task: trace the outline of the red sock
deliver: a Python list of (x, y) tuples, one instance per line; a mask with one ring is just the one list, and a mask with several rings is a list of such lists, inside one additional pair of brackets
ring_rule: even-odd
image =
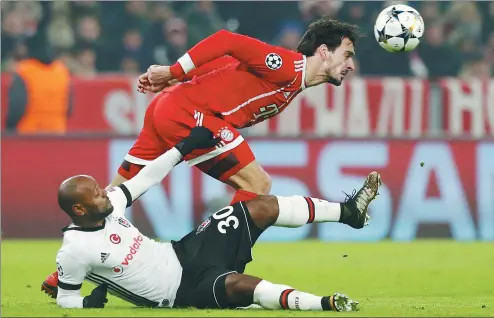
[(258, 196), (256, 193), (251, 192), (244, 190), (237, 190), (230, 204), (231, 205), (232, 205), (240, 201), (248, 201), (253, 199)]

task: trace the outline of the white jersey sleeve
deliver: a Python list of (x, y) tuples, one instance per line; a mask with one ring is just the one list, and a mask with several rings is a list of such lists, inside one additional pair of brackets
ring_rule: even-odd
[(131, 205), (133, 201), (127, 188), (125, 185), (121, 184), (121, 185), (111, 188), (107, 190), (107, 194), (114, 208), (112, 214), (118, 216), (124, 216), (127, 207)]
[(120, 185), (107, 190), (108, 195), (114, 208), (113, 215), (124, 216), (126, 208), (132, 205), (132, 203), (153, 186), (161, 182), (177, 163), (179, 163), (182, 157), (181, 153), (176, 148), (172, 148), (144, 167), (136, 176), (131, 179), (126, 181)]
[(83, 308), (83, 298), (80, 294), (80, 290), (83, 282), (86, 276), (91, 270), (89, 265), (78, 257), (71, 254), (64, 250), (60, 250), (57, 255), (56, 262), (57, 262), (58, 280), (59, 278), (58, 284), (57, 303), (60, 307), (67, 308)]

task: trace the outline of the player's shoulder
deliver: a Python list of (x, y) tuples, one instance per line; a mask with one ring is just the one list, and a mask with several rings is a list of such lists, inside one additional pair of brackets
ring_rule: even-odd
[(292, 60), (294, 61), (299, 60), (303, 60), (304, 56), (304, 55), (300, 53), (293, 50), (291, 50), (278, 46), (271, 46), (266, 52), (266, 58), (270, 56), (280, 56), (286, 59)]
[(97, 244), (102, 234), (100, 230), (101, 230), (106, 226), (104, 224), (98, 227), (88, 229), (79, 227), (79, 226), (72, 224), (62, 229), (63, 234), (63, 238), (62, 245), (60, 251), (78, 254), (86, 252), (92, 246)]
[(266, 67), (273, 71), (281, 71), (285, 74), (287, 72), (291, 74), (295, 72), (295, 73), (303, 69), (304, 65), (305, 58), (303, 54), (283, 48), (273, 46), (273, 50), (267, 51), (267, 52), (264, 58)]
[(58, 251), (57, 255), (57, 259), (70, 259), (76, 256), (80, 258), (84, 258), (88, 249), (88, 241), (81, 236), (77, 231), (69, 231), (64, 233), (63, 241), (61, 246)]

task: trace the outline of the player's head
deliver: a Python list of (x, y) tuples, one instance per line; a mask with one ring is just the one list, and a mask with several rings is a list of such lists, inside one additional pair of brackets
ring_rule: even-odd
[(58, 201), (60, 208), (66, 212), (74, 221), (84, 219), (88, 221), (100, 221), (113, 212), (113, 207), (107, 195), (107, 191), (101, 188), (93, 177), (82, 175), (74, 176), (62, 182), (58, 191)]
[(347, 73), (355, 69), (353, 58), (355, 54), (355, 47), (357, 39), (361, 36), (358, 26), (326, 18), (322, 18), (312, 22), (303, 36), (297, 47), (297, 51), (307, 56), (317, 56), (321, 59), (323, 69), (328, 82), (335, 85), (339, 86)]

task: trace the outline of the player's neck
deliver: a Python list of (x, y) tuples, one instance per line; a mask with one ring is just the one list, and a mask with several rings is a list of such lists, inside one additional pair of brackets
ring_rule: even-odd
[(322, 62), (320, 58), (314, 55), (307, 57), (306, 69), (305, 82), (306, 87), (310, 87), (320, 85), (318, 84), (326, 83), (328, 80), (327, 76), (322, 68)]
[(84, 228), (94, 228), (102, 226), (104, 222), (104, 220), (92, 221), (94, 220), (89, 220), (82, 218), (80, 219), (73, 219), (73, 224), (79, 227)]

